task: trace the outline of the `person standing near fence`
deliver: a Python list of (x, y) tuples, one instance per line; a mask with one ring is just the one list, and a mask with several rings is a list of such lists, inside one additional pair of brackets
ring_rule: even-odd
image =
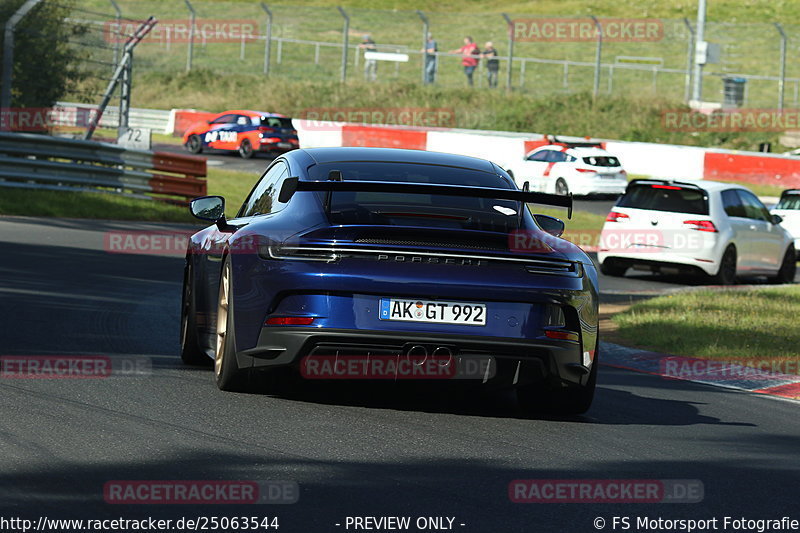
[(494, 88), (497, 87), (498, 80), (499, 66), (500, 61), (497, 59), (498, 53), (494, 47), (492, 41), (486, 42), (485, 47), (481, 55), (483, 58), (487, 58), (486, 64), (488, 83), (490, 88)]
[(460, 53), (462, 56), (462, 64), (469, 86), (474, 86), (473, 75), (478, 63), (481, 52), (470, 35), (464, 38), (464, 45), (459, 49), (450, 51), (450, 53)]
[(375, 42), (368, 33), (363, 36), (362, 43), (358, 44), (359, 48), (364, 50), (365, 54), (365, 60), (364, 75), (366, 81), (376, 81), (377, 77), (377, 61), (374, 59), (366, 59), (366, 52), (377, 52), (377, 46)]
[(437, 67), (437, 58), (436, 54), (438, 51), (438, 44), (433, 38), (431, 33), (428, 33), (424, 51), (425, 80), (425, 84), (434, 84)]

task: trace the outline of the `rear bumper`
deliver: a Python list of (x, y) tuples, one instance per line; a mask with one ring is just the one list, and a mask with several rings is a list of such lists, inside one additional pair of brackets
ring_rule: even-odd
[(610, 194), (620, 195), (624, 193), (628, 184), (627, 180), (621, 180), (610, 178), (603, 178), (595, 177), (587, 178), (582, 176), (580, 177), (574, 177), (571, 181), (573, 195)]
[(238, 353), (237, 360), (240, 368), (300, 367), (304, 357), (351, 357), (393, 359), (400, 363), (410, 346), (424, 346), (430, 354), (438, 346), (448, 347), (459, 361), (490, 361), (490, 371), (479, 375), (471, 374), (468, 379), (493, 385), (510, 386), (545, 381), (567, 385), (584, 385), (587, 381), (594, 353), (582, 354), (580, 342), (546, 339), (529, 339), (521, 340), (493, 337), (471, 336), (408, 332), (302, 327), (263, 327), (256, 346)]
[(598, 252), (598, 261), (602, 264), (608, 262), (615, 265), (645, 270), (667, 272), (673, 271), (685, 274), (700, 274), (715, 275), (719, 268), (719, 263), (713, 259), (693, 258), (673, 253), (613, 254)]

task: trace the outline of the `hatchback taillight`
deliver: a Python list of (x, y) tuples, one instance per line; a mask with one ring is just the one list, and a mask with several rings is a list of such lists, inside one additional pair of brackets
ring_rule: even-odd
[(619, 222), (620, 220), (629, 219), (629, 215), (623, 213), (612, 211), (611, 211), (606, 218), (607, 223), (608, 222)]
[(715, 226), (712, 221), (706, 220), (687, 220), (683, 222), (684, 225), (689, 226), (688, 230), (689, 229), (706, 232), (719, 232)]
[(593, 169), (578, 168), (574, 169), (579, 172), (586, 173), (593, 173), (597, 172), (597, 171)]
[(274, 133), (276, 130), (277, 132), (276, 128), (262, 126), (258, 128), (258, 131), (262, 133)]

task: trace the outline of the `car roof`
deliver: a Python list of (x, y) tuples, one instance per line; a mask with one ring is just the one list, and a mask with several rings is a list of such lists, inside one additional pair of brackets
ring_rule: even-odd
[(545, 149), (549, 150), (562, 151), (568, 154), (578, 157), (591, 156), (591, 155), (598, 156), (608, 156), (617, 157), (600, 147), (567, 147), (563, 144), (548, 144), (536, 148), (528, 152), (526, 156)]
[(498, 167), (486, 160), (467, 156), (438, 152), (418, 150), (387, 148), (357, 147), (332, 147), (330, 148), (312, 148), (299, 150), (312, 158), (317, 164), (337, 162), (389, 162), (449, 166), (481, 171), (498, 175)]
[(219, 113), (219, 115), (232, 114), (239, 114), (248, 116), (253, 117), (258, 117), (262, 116), (283, 118), (286, 116), (281, 114), (268, 112), (249, 110), (230, 110)]

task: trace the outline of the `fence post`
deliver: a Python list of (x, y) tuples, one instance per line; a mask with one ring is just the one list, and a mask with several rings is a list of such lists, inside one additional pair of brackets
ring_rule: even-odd
[(512, 70), (514, 50), (514, 41), (515, 43), (514, 34), (513, 23), (507, 13), (501, 13), (508, 26), (509, 39), (508, 40), (508, 54), (509, 60), (506, 78), (506, 90), (510, 92), (512, 84)]
[(423, 23), (422, 54), (422, 66), (421, 70), (422, 74), (422, 80), (423, 84), (427, 84), (426, 69), (426, 65), (428, 57), (427, 50), (427, 46), (429, 30), (429, 21), (425, 14), (420, 10), (416, 10), (417, 15), (419, 16)]
[(688, 102), (690, 99), (692, 72), (692, 63), (693, 53), (695, 46), (694, 42), (695, 36), (694, 30), (691, 25), (688, 19), (684, 17), (683, 21), (689, 33), (689, 38), (687, 42), (687, 59), (685, 79), (685, 84), (684, 101)]
[(272, 25), (273, 17), (272, 13), (268, 6), (262, 1), (260, 5), (267, 15), (266, 34), (265, 44), (264, 61), (263, 72), (265, 76), (269, 75), (270, 66), (271, 46)]
[(341, 76), (341, 82), (345, 82), (347, 73), (348, 44), (349, 38), (349, 28), (350, 18), (341, 6), (337, 6), (337, 8), (344, 20), (343, 31), (343, 46), (342, 53)]
[(595, 25), (597, 34), (597, 40), (594, 75), (593, 98), (597, 98), (599, 92), (601, 69), (602, 39), (602, 27), (596, 16), (592, 15), (590, 17), (593, 21)]
[(784, 106), (785, 80), (786, 68), (786, 59), (787, 37), (780, 23), (776, 22), (774, 24), (781, 36), (780, 55), (780, 68), (779, 91), (779, 96), (778, 109), (782, 110)]
[[(120, 47), (121, 35), (115, 35), (115, 41), (113, 54), (113, 58), (112, 73), (113, 73), (119, 60), (119, 53)], [(117, 34), (121, 33), (121, 10), (115, 0), (109, 0), (112, 6), (116, 13), (115, 19), (117, 28)]]
[(121, 134), (124, 129), (128, 128), (129, 124), (129, 117), (132, 83), (132, 73), (133, 51), (129, 50), (126, 54), (127, 60), (121, 74), (122, 78), (120, 88), (120, 100), (118, 124), (118, 134)]
[(189, 38), (186, 69), (187, 72), (191, 71), (193, 58), (193, 52), (194, 30), (196, 18), (196, 14), (194, 9), (192, 5), (189, 0), (184, 0), (186, 5), (190, 12), (190, 19)]
[(698, 0), (697, 27), (695, 37), (695, 49), (692, 100), (700, 102), (702, 99), (702, 79), (703, 65), (699, 61), (699, 53), (704, 43), (704, 37), (706, 10), (706, 0)]
[[(0, 89), (0, 113), (4, 113), (8, 111), (11, 106), (11, 99), (13, 79), (14, 34), (16, 26), (41, 0), (27, 0), (6, 22), (4, 28), (4, 38), (2, 72), (2, 86)], [(4, 129), (4, 126), (0, 126), (0, 129)], [(0, 121), (4, 123), (7, 121)]]

